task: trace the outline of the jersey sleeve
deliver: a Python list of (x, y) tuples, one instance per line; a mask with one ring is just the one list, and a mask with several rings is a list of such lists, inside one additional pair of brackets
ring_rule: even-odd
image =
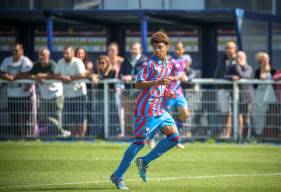
[(24, 59), (23, 62), (23, 63), (22, 67), (21, 72), (28, 72), (32, 69), (33, 65), (33, 62), (29, 59), (26, 57), (22, 58)]
[(145, 62), (139, 69), (139, 71), (137, 77), (137, 81), (144, 81), (148, 80), (148, 78), (150, 74), (150, 66), (148, 62)]
[(189, 54), (185, 54), (187, 55), (184, 55), (184, 59), (191, 65), (192, 63), (192, 59), (190, 55)]
[(0, 67), (0, 71), (5, 72), (7, 72), (7, 60), (9, 59), (5, 58), (1, 64)]

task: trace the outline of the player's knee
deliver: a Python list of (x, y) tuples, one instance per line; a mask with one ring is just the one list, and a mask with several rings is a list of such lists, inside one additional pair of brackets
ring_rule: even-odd
[(162, 127), (161, 131), (163, 134), (167, 136), (175, 132), (177, 132), (177, 128), (174, 126), (167, 126), (163, 128)]
[(164, 128), (163, 127), (162, 133), (167, 137), (169, 141), (174, 142), (175, 142), (175, 144), (179, 143), (180, 141), (180, 136), (178, 131), (176, 127), (172, 126), (168, 126)]
[(179, 119), (184, 122), (184, 120), (185, 122), (188, 117), (188, 114), (180, 114)]
[(168, 140), (174, 143), (175, 143), (175, 145), (179, 143), (180, 143), (180, 137), (179, 132), (175, 132), (167, 136)]
[(187, 117), (188, 119), (189, 114), (187, 110), (184, 110), (180, 113), (179, 118), (181, 121), (186, 121)]

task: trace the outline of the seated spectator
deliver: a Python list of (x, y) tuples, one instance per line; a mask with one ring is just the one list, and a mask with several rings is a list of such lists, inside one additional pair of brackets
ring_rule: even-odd
[[(239, 86), (239, 135), (239, 140), (243, 142), (244, 130), (244, 123), (246, 123), (249, 132), (250, 129), (250, 115), (253, 99), (253, 89), (252, 85), (246, 84), (242, 84), (240, 85)], [(251, 78), (252, 72), (252, 68), (251, 66), (247, 64), (247, 58), (246, 53), (242, 51), (238, 51), (236, 55), (236, 64), (231, 67), (227, 72), (225, 78), (230, 80), (249, 79)], [(250, 133), (248, 132), (247, 132), (248, 135)]]
[(9, 125), (9, 129), (6, 134), (8, 136), (25, 136), (29, 132), (31, 127), (30, 124), (30, 119), (32, 112), (32, 93), (35, 93), (33, 84), (12, 83), (14, 80), (22, 78), (22, 74), (31, 70), (33, 63), (28, 57), (24, 56), (24, 50), (21, 44), (17, 43), (13, 50), (13, 55), (4, 59), (1, 65), (0, 70), (0, 77), (6, 80), (11, 81), (7, 86), (8, 105)]
[(83, 130), (83, 123), (87, 117), (86, 118), (87, 91), (85, 82), (82, 80), (88, 78), (90, 74), (86, 70), (84, 65), (82, 61), (74, 56), (74, 49), (70, 46), (66, 46), (64, 49), (64, 58), (60, 59), (56, 67), (55, 72), (54, 78), (63, 81), (63, 93), (65, 98), (63, 111), (64, 115), (64, 123), (67, 129), (71, 129), (72, 134), (78, 136), (85, 136), (85, 130)]
[[(63, 86), (61, 82), (51, 82), (53, 83), (43, 82), (47, 79), (51, 79), (55, 72), (56, 64), (53, 60), (50, 60), (50, 52), (48, 48), (44, 47), (39, 50), (39, 61), (35, 62), (35, 63), (28, 76), (26, 77), (38, 81), (39, 85), (40, 94), (39, 111), (38, 117), (39, 124), (39, 128), (43, 129), (44, 128), (52, 128), (51, 124), (55, 125), (59, 132), (63, 137), (69, 137), (71, 134), (71, 132), (63, 129), (62, 126), (62, 112), (64, 99), (63, 94)], [(57, 132), (50, 133), (49, 129), (49, 134), (53, 135)]]
[[(275, 95), (274, 86), (270, 84), (258, 84), (260, 85), (255, 85), (256, 90), (255, 91), (255, 95), (254, 116), (255, 130), (258, 135), (259, 135), (263, 133), (267, 134), (268, 130), (271, 130), (274, 126), (276, 119), (275, 121), (276, 105), (276, 99)], [(270, 61), (269, 55), (265, 52), (258, 52), (256, 55), (256, 59), (259, 64), (259, 68), (255, 71), (255, 78), (261, 80), (272, 80), (274, 74), (275, 74), (276, 70), (271, 66)], [(269, 129), (264, 129), (266, 128), (271, 128)]]

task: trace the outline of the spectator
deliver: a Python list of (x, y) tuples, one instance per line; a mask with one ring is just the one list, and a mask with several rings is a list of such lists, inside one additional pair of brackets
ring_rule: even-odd
[[(249, 136), (250, 126), (250, 115), (253, 99), (253, 89), (252, 85), (246, 84), (243, 84), (239, 85), (239, 140), (241, 141), (243, 140), (244, 130), (244, 124), (246, 123), (248, 130), (248, 135), (246, 136)], [(231, 67), (227, 72), (225, 76), (226, 79), (233, 80), (246, 79), (250, 79), (252, 75), (252, 70), (251, 66), (247, 64), (247, 57), (244, 51), (238, 51), (236, 55), (236, 64)]]
[[(85, 66), (86, 71), (90, 74), (94, 73), (93, 72), (94, 65), (92, 61), (90, 61), (87, 51), (86, 52), (85, 48), (79, 47), (80, 48), (76, 48), (75, 53), (75, 57), (81, 59)], [(91, 108), (92, 105), (87, 105), (87, 121), (86, 119), (83, 123), (83, 130), (88, 130), (88, 123), (91, 122), (92, 116), (92, 112), (93, 110)], [(88, 83), (86, 84), (87, 88), (87, 95), (88, 103), (92, 103), (93, 102), (92, 97), (92, 85)]]
[[(183, 69), (186, 75), (187, 79), (187, 81), (183, 81), (181, 84), (182, 88), (185, 89), (189, 89), (194, 88), (194, 85), (193, 85), (188, 82), (195, 78), (197, 74), (195, 70), (191, 68), (192, 60), (192, 59), (190, 55), (188, 54), (184, 54), (182, 59), (185, 60), (185, 68)], [(181, 44), (184, 46), (183, 42), (179, 41), (177, 46), (179, 46), (177, 49), (176, 47), (176, 55), (180, 54), (181, 53), (177, 53), (178, 52), (180, 51)], [(172, 61), (177, 59), (177, 55), (176, 57), (175, 55), (175, 57)], [(182, 52), (183, 50), (185, 53), (185, 48), (183, 47)], [(180, 57), (178, 58), (179, 60), (180, 58)]]
[(270, 63), (270, 59), (267, 53), (265, 52), (258, 52), (256, 55), (256, 59), (260, 66), (255, 72), (255, 77), (256, 79), (265, 80), (271, 80), (273, 75), (277, 72), (276, 71), (274, 68), (273, 69)]
[(33, 64), (28, 57), (24, 56), (24, 50), (22, 45), (18, 43), (15, 46), (13, 50), (13, 55), (4, 59), (1, 65), (0, 70), (0, 77), (6, 80), (11, 81), (7, 87), (8, 105), (8, 109), (10, 129), (7, 135), (10, 136), (22, 136), (26, 135), (29, 130), (30, 126), (30, 122), (29, 121), (31, 116), (32, 108), (32, 99), (31, 101), (32, 95), (32, 84), (13, 83), (14, 80), (22, 78), (22, 74), (31, 70)]
[[(118, 118), (112, 117), (111, 125), (112, 124), (114, 124), (116, 127), (114, 130), (119, 130), (117, 127), (120, 127), (120, 132), (119, 131), (118, 136), (123, 136), (124, 134), (124, 125), (125, 127), (124, 118), (124, 109), (121, 104), (122, 96), (122, 91), (124, 88), (124, 84), (120, 83), (115, 83), (115, 104), (117, 109), (117, 113), (119, 116), (120, 117), (115, 116)], [(112, 64), (113, 69), (115, 72), (115, 78), (118, 79), (120, 78), (120, 74), (122, 63), (124, 62), (124, 58), (119, 56), (119, 48), (117, 43), (113, 42), (108, 47), (108, 51), (107, 51), (109, 59)]]
[[(114, 79), (115, 77), (115, 70), (113, 70), (112, 65), (108, 56), (104, 55), (100, 55), (98, 58), (97, 63), (97, 67), (94, 71), (94, 75), (92, 77), (93, 84), (97, 87), (97, 91), (95, 91), (94, 107), (94, 111), (96, 115), (94, 119), (93, 118), (93, 123), (96, 127), (91, 134), (99, 136), (103, 136), (104, 118), (104, 100), (103, 89), (104, 84), (100, 83), (101, 84), (97, 83), (101, 80), (110, 79)], [(111, 116), (115, 118), (116, 116), (117, 111), (114, 104), (113, 105), (109, 105), (109, 110), (111, 114)], [(116, 130), (112, 129), (112, 125), (110, 125), (110, 129), (109, 133), (113, 135), (120, 130), (114, 131)], [(109, 101), (114, 101), (114, 94), (109, 94)], [(110, 90), (114, 90), (116, 88), (115, 87), (112, 83), (109, 87)]]
[[(36, 62), (27, 77), (28, 78), (38, 81), (39, 85), (40, 94), (39, 119), (39, 128), (50, 128), (50, 121), (58, 129), (60, 134), (64, 137), (69, 137), (71, 134), (71, 132), (63, 129), (62, 126), (62, 114), (64, 97), (63, 96), (63, 86), (61, 82), (51, 82), (53, 83), (43, 82), (47, 79), (51, 79), (54, 73), (55, 73), (56, 63), (50, 59), (50, 52), (48, 48), (44, 47), (39, 50), (39, 61)], [(55, 133), (50, 133), (53, 134)]]
[[(275, 95), (274, 88), (271, 84), (260, 84), (257, 86), (255, 86), (256, 90), (255, 91), (255, 101), (256, 105), (254, 107), (254, 115), (255, 129), (257, 134), (259, 135), (264, 131), (269, 132), (267, 131), (272, 129), (264, 129), (265, 127), (269, 128), (273, 128), (276, 121), (275, 119), (276, 109), (276, 99)], [(272, 68), (268, 54), (264, 52), (260, 52), (256, 54), (256, 59), (260, 66), (255, 72), (255, 78), (261, 80), (272, 80), (274, 74), (275, 74), (276, 70)]]
[[(110, 61), (109, 57), (105, 55), (100, 55), (98, 58), (97, 63), (97, 67), (98, 68), (94, 69), (94, 74), (98, 75), (97, 76), (93, 76), (93, 84), (97, 86), (99, 87), (97, 88), (103, 89), (103, 84), (99, 84), (97, 83), (101, 80), (108, 79), (114, 79), (116, 71), (113, 69), (112, 64)], [(111, 89), (112, 89), (116, 86), (111, 85), (110, 88)]]
[(119, 47), (117, 43), (114, 42), (112, 43), (108, 46), (107, 54), (109, 58), (111, 63), (112, 63), (112, 67), (115, 72), (115, 78), (119, 78), (119, 74), (121, 69), (121, 66), (124, 61), (124, 58), (119, 56)]
[[(278, 103), (280, 103), (281, 105), (281, 84), (277, 84), (276, 87), (276, 97), (278, 101)], [(273, 80), (278, 81), (280, 81), (281, 79), (281, 69), (278, 69), (273, 76)]]
[(79, 136), (85, 136), (87, 130), (83, 130), (83, 123), (87, 117), (86, 118), (86, 114), (87, 92), (86, 85), (83, 79), (87, 79), (90, 74), (86, 70), (84, 65), (82, 61), (74, 56), (74, 49), (70, 46), (66, 46), (64, 49), (64, 58), (60, 59), (56, 67), (54, 77), (59, 80), (63, 81), (63, 91), (65, 99), (63, 113), (64, 111), (64, 120), (66, 127), (73, 129), (71, 131), (74, 135)]
[(124, 80), (126, 88), (133, 88), (131, 83), (132, 81), (136, 79), (137, 74), (138, 70), (137, 69), (146, 61), (146, 57), (143, 55), (142, 54), (142, 48), (140, 43), (138, 42), (136, 42), (131, 45), (130, 54), (130, 55), (127, 59), (126, 57), (125, 61), (121, 64), (120, 77), (123, 81)]
[[(224, 118), (224, 122), (225, 126), (221, 133), (221, 137), (224, 138), (230, 138), (232, 133), (232, 129), (231, 124), (232, 124), (231, 109), (231, 102), (230, 104), (231, 98), (231, 93), (232, 87), (223, 85), (225, 86), (217, 86), (218, 90), (217, 94), (217, 98), (219, 106), (219, 109), (222, 114)], [(222, 79), (223, 79), (227, 72), (236, 62), (235, 57), (236, 59), (237, 46), (235, 42), (231, 41), (230, 41), (226, 43), (225, 48), (225, 54), (223, 58), (223, 60), (217, 67), (215, 71), (215, 78)]]
[(126, 90), (122, 92), (122, 106), (124, 109), (125, 128), (125, 132), (129, 133), (131, 130), (133, 118), (132, 120), (132, 113), (134, 106), (134, 101), (136, 100), (137, 94), (132, 90), (134, 83), (133, 85), (132, 81), (136, 80), (138, 69), (146, 60), (146, 56), (142, 55), (142, 50), (140, 42), (136, 42), (131, 45), (130, 54), (128, 58), (127, 57), (123, 63), (122, 63), (120, 72), (120, 76), (119, 78), (125, 82), (125, 88)]
[(92, 61), (90, 61), (87, 51), (86, 52), (85, 48), (80, 47), (76, 49), (75, 52), (75, 57), (79, 58), (80, 59), (81, 59), (85, 66), (85, 69), (90, 73), (94, 72), (93, 71), (94, 65)]
[[(278, 102), (277, 105), (277, 118), (276, 116), (277, 120), (278, 118), (277, 125), (279, 128), (279, 134), (280, 136), (281, 122), (281, 85), (279, 82), (276, 86), (276, 98)], [(280, 81), (281, 79), (281, 69), (278, 69), (274, 75), (273, 78), (273, 80), (278, 81)]]

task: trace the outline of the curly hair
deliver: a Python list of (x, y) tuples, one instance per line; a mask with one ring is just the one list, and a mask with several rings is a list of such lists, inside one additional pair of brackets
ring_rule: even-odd
[(171, 44), (170, 43), (169, 38), (166, 33), (159, 31), (155, 33), (151, 36), (151, 40), (150, 41), (153, 46), (154, 43), (158, 43), (162, 42), (166, 44), (167, 45)]

